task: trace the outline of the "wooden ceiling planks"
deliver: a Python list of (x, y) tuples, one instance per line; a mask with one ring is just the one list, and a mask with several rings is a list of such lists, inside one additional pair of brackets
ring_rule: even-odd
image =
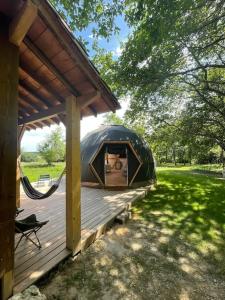
[(35, 72), (34, 72), (27, 66), (22, 63), (21, 62), (19, 71), (20, 75), (20, 78), (24, 80), (31, 80), (31, 81), (36, 87), (41, 89), (42, 92), (44, 97), (49, 97), (54, 103), (56, 105), (65, 101), (64, 100), (58, 93), (57, 94), (54, 88), (52, 88), (50, 84), (46, 83), (44, 79)]
[[(46, 0), (31, 0), (38, 6), (38, 15), (34, 21), (20, 47), (19, 88), (18, 86), (19, 94), (18, 100), (19, 106), (19, 124), (28, 117), (47, 110), (52, 107), (65, 103), (65, 99), (72, 94), (76, 96), (85, 95), (89, 94), (95, 91), (99, 91), (100, 95), (93, 103), (82, 109), (81, 114), (82, 117), (93, 115), (95, 116), (99, 113), (106, 112), (110, 110), (114, 111), (120, 107), (118, 101), (104, 82), (97, 71), (89, 60), (86, 53), (83, 48), (53, 8)], [(5, 6), (0, 4), (0, 11), (4, 13), (10, 18), (14, 18), (19, 9), (24, 3), (20, 0), (10, 1), (9, 6), (5, 0)], [(49, 116), (49, 119), (41, 120), (35, 120), (26, 128), (31, 129), (38, 128), (65, 120), (65, 115), (61, 113), (57, 116)]]

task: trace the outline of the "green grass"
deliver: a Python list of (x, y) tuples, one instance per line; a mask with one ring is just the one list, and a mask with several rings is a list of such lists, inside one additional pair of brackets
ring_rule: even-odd
[(43, 163), (44, 164), (38, 163), (22, 163), (22, 168), (24, 175), (25, 175), (29, 178), (30, 182), (34, 182), (38, 181), (40, 175), (47, 174), (49, 174), (52, 178), (56, 178), (59, 177), (65, 166), (65, 163), (54, 163), (54, 165), (53, 166), (49, 166)]
[(137, 204), (134, 211), (140, 218), (148, 222), (152, 221), (162, 228), (171, 232), (170, 240), (178, 236), (188, 243), (190, 243), (197, 252), (207, 258), (218, 266), (218, 270), (225, 275), (225, 262), (224, 264), (225, 253), (225, 180), (210, 176), (193, 174), (188, 167), (183, 167), (173, 168), (158, 168), (157, 174), (158, 176), (158, 184), (155, 190), (151, 192), (147, 198)]
[(184, 166), (183, 164), (179, 164), (176, 166), (173, 165), (175, 164), (166, 164), (161, 166), (160, 165), (159, 169), (162, 168), (168, 167), (169, 168), (173, 168), (192, 171), (200, 171), (211, 172), (222, 173), (222, 170), (223, 168), (221, 164), (198, 164), (190, 165), (188, 164)]

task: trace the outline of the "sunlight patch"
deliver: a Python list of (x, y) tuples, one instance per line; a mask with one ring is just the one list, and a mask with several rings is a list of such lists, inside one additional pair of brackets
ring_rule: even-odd
[(127, 227), (120, 227), (115, 230), (116, 235), (121, 236), (127, 234), (129, 231)]
[(136, 243), (132, 243), (131, 246), (132, 250), (137, 251), (143, 248), (141, 244)]
[(190, 299), (187, 291), (182, 288), (181, 293), (179, 296), (179, 300), (189, 300)]

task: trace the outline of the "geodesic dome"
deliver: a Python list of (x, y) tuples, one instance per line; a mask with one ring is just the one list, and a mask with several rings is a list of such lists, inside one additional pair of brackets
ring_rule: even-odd
[(81, 180), (83, 185), (87, 185), (107, 187), (112, 186), (134, 187), (148, 184), (156, 180), (154, 161), (152, 153), (150, 149), (144, 141), (133, 131), (121, 125), (106, 125), (108, 126), (103, 126), (87, 134), (81, 141)]

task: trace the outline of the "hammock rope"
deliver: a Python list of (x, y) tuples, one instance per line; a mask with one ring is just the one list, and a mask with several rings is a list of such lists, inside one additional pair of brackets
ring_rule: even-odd
[(34, 200), (40, 200), (45, 199), (49, 197), (57, 190), (64, 175), (66, 171), (66, 166), (63, 171), (57, 180), (50, 188), (46, 193), (42, 193), (35, 189), (31, 184), (27, 176), (24, 175), (21, 167), (19, 163), (19, 166), (21, 174), (21, 181), (25, 194), (30, 198)]

